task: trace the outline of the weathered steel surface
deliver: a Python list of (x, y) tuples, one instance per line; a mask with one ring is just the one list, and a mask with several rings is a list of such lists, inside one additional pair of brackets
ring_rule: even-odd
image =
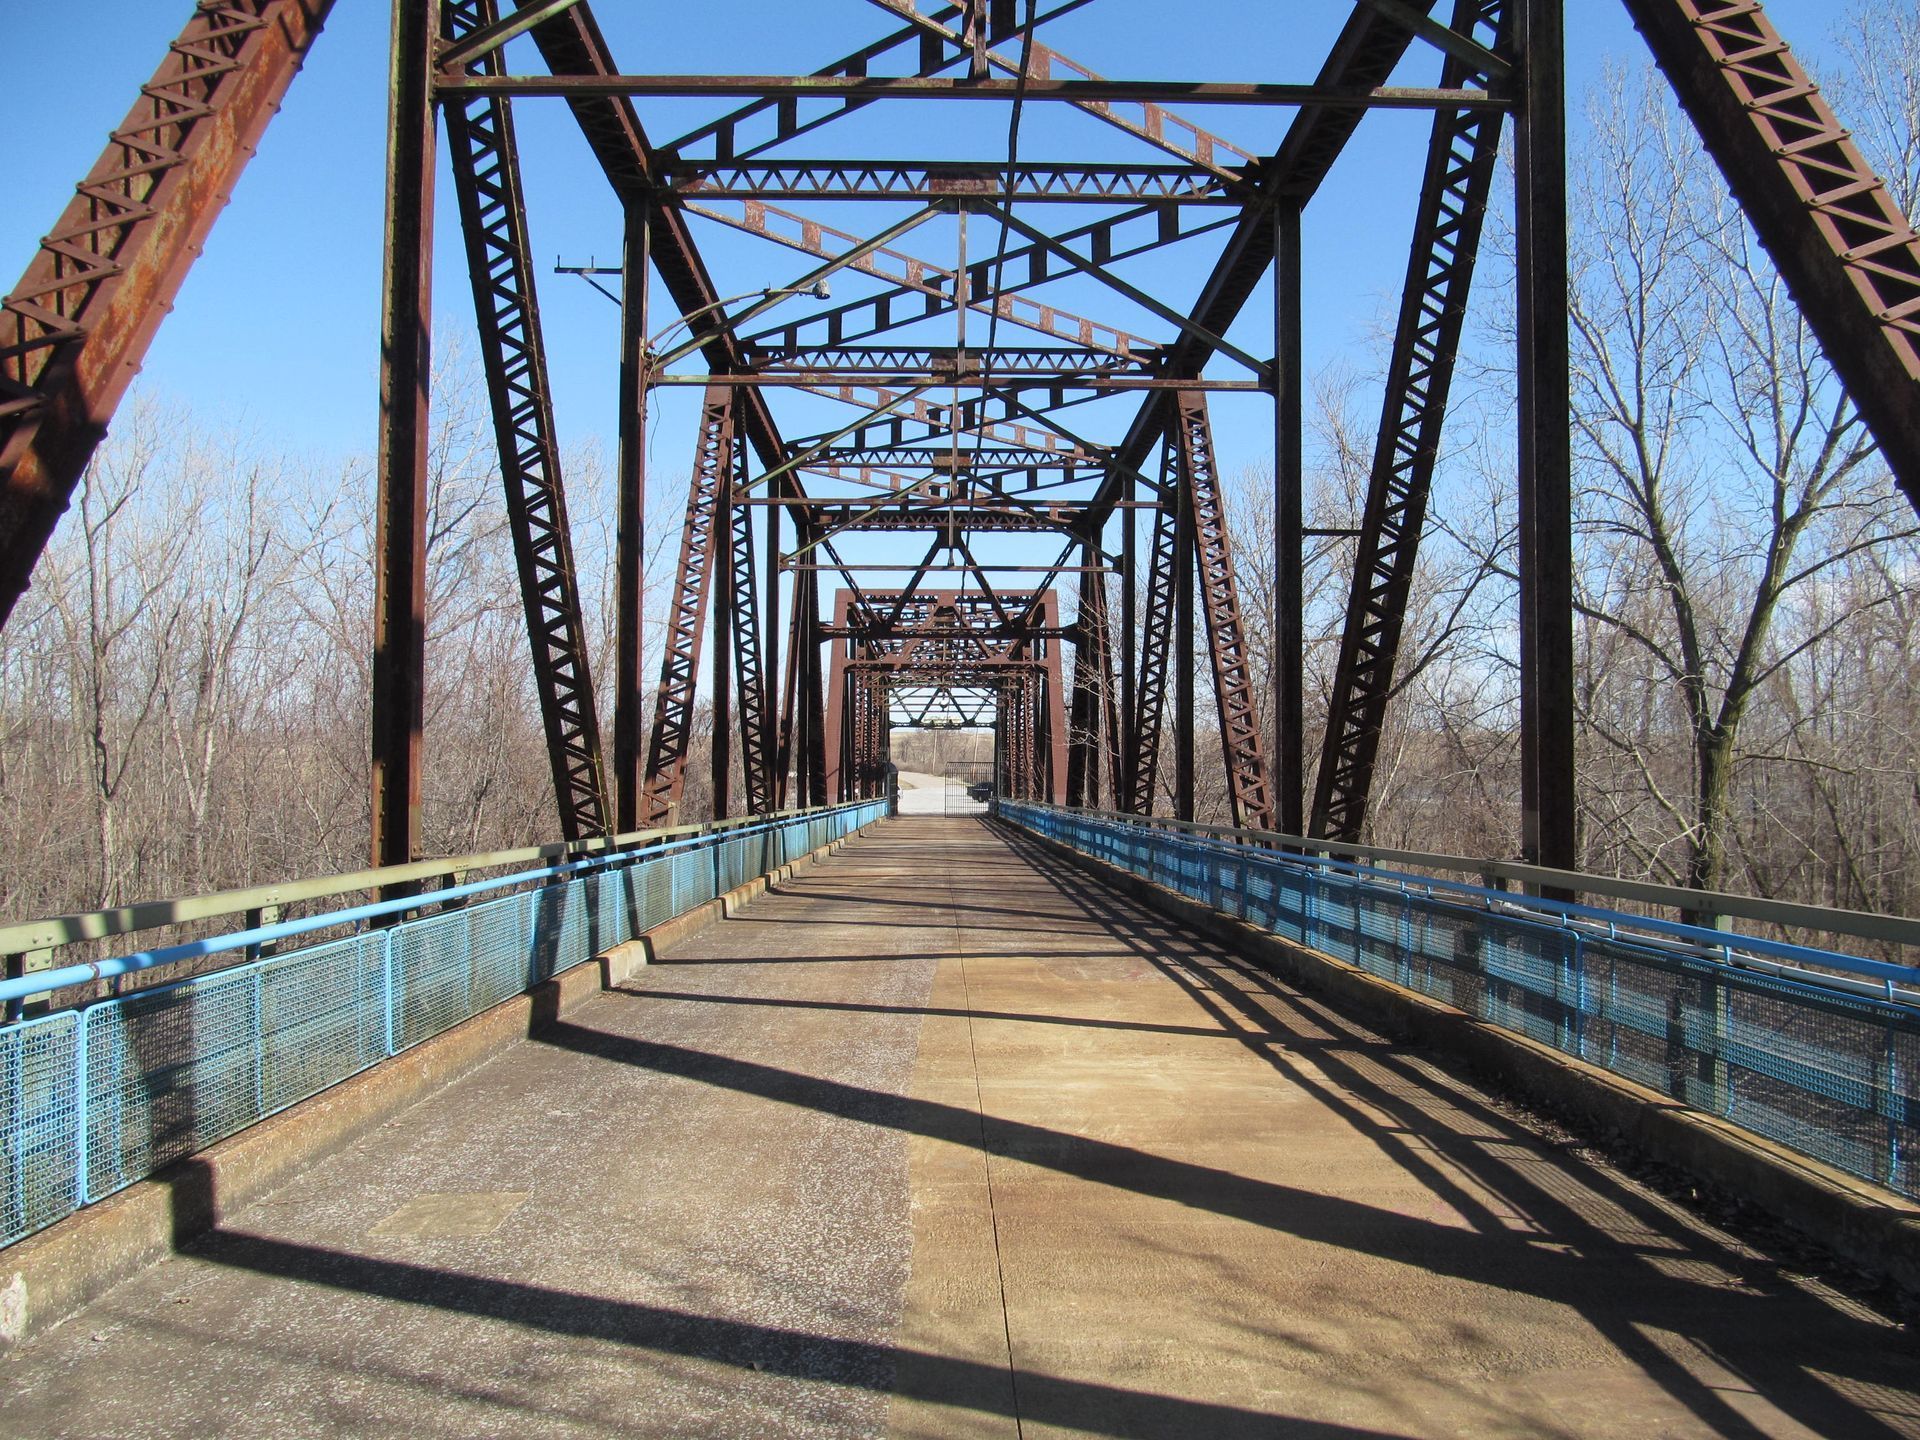
[(210, 0), (199, 5), (47, 237), (23, 277), (0, 306), (0, 623), (4, 623), (190, 268), (332, 6), (332, 0)]

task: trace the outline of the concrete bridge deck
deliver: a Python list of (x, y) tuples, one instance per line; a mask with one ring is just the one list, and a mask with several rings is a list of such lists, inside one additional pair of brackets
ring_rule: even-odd
[(1449, 1436), (1920, 1435), (1920, 1360), (1907, 1333), (1529, 1125), (1476, 1088), (1119, 900), (983, 820), (898, 818), (375, 1131), (1, 1362), (0, 1428), (12, 1436)]

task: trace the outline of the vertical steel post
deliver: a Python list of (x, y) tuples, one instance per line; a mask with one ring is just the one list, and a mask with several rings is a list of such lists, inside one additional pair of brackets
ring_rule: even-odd
[(771, 785), (768, 801), (768, 810), (775, 813), (784, 807), (787, 787), (786, 770), (786, 752), (781, 731), (781, 698), (776, 688), (780, 675), (780, 519), (782, 506), (766, 506), (766, 528), (764, 538), (765, 604), (765, 624), (762, 709), (766, 749)]
[(371, 846), (374, 865), (405, 864), (418, 856), (426, 620), (427, 479), (429, 423), (431, 277), (435, 125), (432, 89), (433, 6), (424, 0), (394, 0), (391, 38), (390, 107), (384, 268), (373, 652), (371, 670)]
[(802, 600), (805, 607), (806, 643), (801, 659), (802, 703), (806, 724), (807, 804), (817, 806), (829, 803), (825, 701), (823, 686), (821, 643), (819, 635), (819, 571), (810, 569), (805, 572), (806, 580)]
[[(795, 570), (791, 582), (791, 604), (787, 620), (789, 634), (780, 708), (775, 768), (776, 776), (776, 809), (807, 805), (806, 762), (807, 753), (802, 698), (804, 693), (800, 665), (806, 636), (803, 604), (804, 574)], [(794, 527), (796, 547), (804, 547), (809, 536), (805, 521), (796, 514)], [(777, 587), (780, 563), (777, 547), (769, 584)]]
[(644, 540), (648, 374), (645, 345), (649, 321), (651, 202), (638, 202), (627, 206), (624, 243), (619, 390), (619, 445), (617, 483), (616, 646), (614, 785), (617, 833), (631, 832), (641, 826), (643, 692)]
[(1516, 38), (1519, 79), (1515, 152), (1518, 253), (1517, 299), (1520, 623), (1523, 853), (1530, 863), (1571, 870), (1575, 865), (1571, 489), (1571, 458), (1564, 66), (1564, 0), (1521, 0)]
[[(1046, 786), (1042, 797), (1055, 806), (1066, 802), (1069, 734), (1066, 714), (1063, 642), (1056, 638), (1042, 641), (1046, 661), (1038, 673), (1044, 690), (1045, 744), (1043, 754), (1046, 771)], [(1041, 622), (1048, 630), (1057, 632), (1061, 621), (1057, 598), (1052, 591), (1047, 591), (1042, 605)], [(1089, 767), (1097, 770), (1097, 704), (1090, 719), (1096, 734), (1088, 761)], [(1090, 570), (1082, 574), (1083, 588), (1087, 581), (1102, 583), (1102, 576)]]
[[(1137, 746), (1136, 725), (1137, 607), (1137, 519), (1135, 510), (1123, 506), (1119, 512), (1122, 527), (1120, 625), (1117, 647), (1120, 658), (1120, 730), (1111, 740), (1118, 748), (1117, 770), (1120, 777), (1113, 800), (1113, 810), (1122, 812), (1130, 808), (1128, 798), (1134, 788), (1133, 769)], [(1129, 480), (1124, 491), (1130, 498), (1135, 492), (1135, 483)]]
[(1195, 550), (1193, 488), (1183, 466), (1174, 466), (1175, 512), (1173, 583), (1173, 606), (1175, 687), (1174, 720), (1174, 818), (1191, 822), (1195, 817), (1195, 673), (1194, 622)]
[(1274, 594), (1273, 721), (1277, 826), (1283, 833), (1304, 834), (1304, 717), (1303, 440), (1301, 211), (1297, 205), (1282, 203), (1275, 207), (1274, 323), (1275, 327)]
[(708, 611), (711, 628), (711, 819), (726, 819), (731, 809), (732, 668), (737, 580), (730, 541), (735, 486), (743, 443), (735, 437), (723, 459), (713, 527), (714, 602)]

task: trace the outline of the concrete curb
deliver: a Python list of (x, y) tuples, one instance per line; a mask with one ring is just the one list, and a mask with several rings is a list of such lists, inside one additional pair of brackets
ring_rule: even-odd
[(500, 1054), (591, 998), (627, 980), (634, 972), (847, 843), (847, 835), (556, 976), (527, 994), (515, 997), (64, 1219), (0, 1253), (0, 1351), (58, 1323), (110, 1288), (209, 1231), (310, 1164)]
[(1235, 953), (1299, 987), (1348, 1007), (1371, 1023), (1441, 1054), (1454, 1056), (1510, 1093), (1610, 1144), (1616, 1138), (1635, 1151), (1745, 1200), (1820, 1246), (1883, 1278), (1913, 1299), (1920, 1299), (1920, 1205), (1780, 1146), (1678, 1101), (1319, 952), (1306, 950), (1260, 928), (1043, 836), (1009, 825), (1014, 832), (1168, 918), (1219, 940)]

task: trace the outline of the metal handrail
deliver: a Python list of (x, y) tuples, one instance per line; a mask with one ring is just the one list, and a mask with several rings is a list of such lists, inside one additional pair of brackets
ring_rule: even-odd
[[(81, 962), (0, 981), (0, 1003), (210, 955), (288, 939), (340, 925), (355, 924), (485, 892), (634, 860), (650, 860), (679, 854), (716, 840), (732, 839), (864, 804), (871, 801), (767, 817), (748, 817), (711, 827), (675, 827), (702, 831), (667, 843), (591, 856), (533, 870), (525, 870), (437, 890), (428, 897), (411, 895), (201, 939), (99, 961)], [(224, 912), (255, 909), (249, 905)], [(390, 871), (413, 867), (385, 867)]]
[[(463, 874), (473, 870), (614, 853), (776, 821), (805, 818), (848, 808), (843, 805), (791, 809), (766, 815), (631, 832), (613, 836), (469, 854), (368, 869), (335, 876), (272, 883), (204, 895), (152, 901), (0, 925), (0, 955), (16, 955), (193, 921), (267, 910), (277, 906)], [(441, 890), (409, 898), (413, 907), (445, 900), (450, 892)]]
[(1920, 946), (1920, 919), (1665, 885), (1505, 861), (1375, 847), (1243, 827), (1213, 825), (1080, 807), (1053, 807), (1092, 819), (1147, 826), (1171, 831), (1248, 840), (1300, 852), (1482, 876), (1546, 890), (1557, 889), (1667, 907), (1694, 914), (1755, 920), (1788, 928), (1814, 930), (1907, 946)]

